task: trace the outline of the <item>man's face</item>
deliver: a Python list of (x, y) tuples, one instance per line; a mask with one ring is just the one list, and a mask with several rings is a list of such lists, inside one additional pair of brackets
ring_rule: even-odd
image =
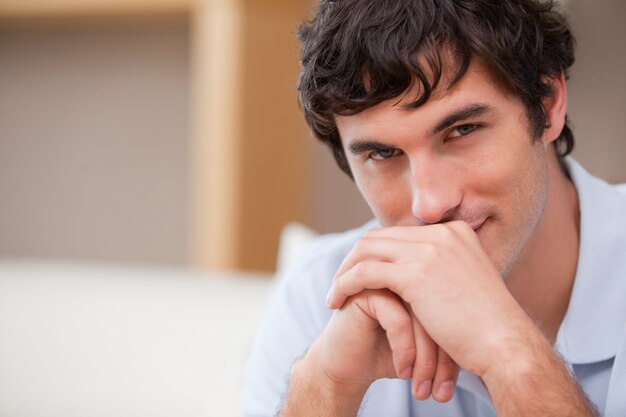
[(474, 61), (464, 77), (450, 90), (434, 95), (424, 106), (409, 110), (403, 107), (413, 96), (390, 100), (353, 116), (337, 116), (336, 122), (356, 184), (382, 226), (401, 225), (422, 225), (462, 219), (474, 228), (484, 248), (500, 272), (506, 276), (529, 241), (541, 218), (548, 196), (547, 143), (533, 140), (523, 104), (517, 97), (507, 94), (493, 82), (484, 67)]

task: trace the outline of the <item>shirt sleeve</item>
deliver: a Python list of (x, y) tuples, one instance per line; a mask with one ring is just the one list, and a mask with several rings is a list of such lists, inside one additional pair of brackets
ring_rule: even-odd
[(302, 355), (319, 335), (331, 316), (331, 311), (326, 308), (324, 302), (326, 294), (335, 273), (344, 255), (340, 252), (324, 250), (324, 238), (310, 246), (295, 264), (280, 277), (267, 309), (263, 317), (247, 363), (244, 386), (244, 416), (249, 417), (274, 417), (278, 411), (288, 386), (288, 377), (291, 366), (296, 359)]

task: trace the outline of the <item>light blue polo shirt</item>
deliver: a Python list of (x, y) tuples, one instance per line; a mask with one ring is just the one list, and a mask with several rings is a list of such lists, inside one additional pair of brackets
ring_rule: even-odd
[[(566, 158), (567, 165), (579, 195), (581, 218), (579, 263), (569, 307), (558, 333), (555, 347), (601, 414), (607, 417), (626, 417), (626, 186), (620, 190), (590, 175), (574, 159)], [(371, 222), (362, 227), (345, 233), (323, 236), (308, 247), (294, 266), (281, 277), (273, 297), (264, 316), (248, 362), (244, 392), (245, 417), (274, 417), (286, 392), (290, 366), (321, 333), (332, 314), (324, 305), (325, 296), (340, 263), (363, 233), (379, 224)], [(423, 402), (411, 398), (409, 381), (387, 379), (379, 380), (369, 388), (358, 416), (367, 417), (484, 417), (495, 416), (488, 392), (478, 377), (461, 369), (455, 396), (450, 402), (442, 404), (431, 399)]]

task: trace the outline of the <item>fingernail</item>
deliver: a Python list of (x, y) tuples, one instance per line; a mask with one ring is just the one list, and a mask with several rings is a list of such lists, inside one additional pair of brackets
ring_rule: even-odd
[(437, 390), (437, 397), (440, 399), (445, 400), (449, 400), (453, 396), (455, 388), (455, 385), (453, 381), (446, 381), (439, 385), (439, 386)]
[(421, 399), (426, 399), (430, 396), (432, 387), (432, 381), (429, 380), (424, 382), (419, 386), (417, 393), (417, 397)]
[(411, 378), (413, 371), (412, 367), (407, 367), (409, 368), (405, 368), (399, 375), (400, 378), (403, 379), (407, 380)]
[(325, 303), (328, 308), (331, 308), (331, 300), (332, 296), (333, 288), (331, 287), (328, 292), (326, 296), (326, 298)]

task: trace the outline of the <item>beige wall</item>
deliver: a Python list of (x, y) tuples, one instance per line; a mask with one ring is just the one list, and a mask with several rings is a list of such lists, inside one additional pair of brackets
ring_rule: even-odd
[(312, 161), (308, 186), (311, 191), (311, 214), (310, 224), (314, 229), (322, 233), (335, 232), (357, 227), (373, 218), (371, 211), (358, 191), (354, 183), (338, 168), (330, 151), (327, 147), (315, 142), (311, 137), (308, 144), (311, 149), (310, 153)]
[(61, 25), (53, 22), (22, 22), (4, 26), (0, 31), (0, 223), (0, 256), (35, 257), (126, 262), (181, 264), (186, 261), (186, 242), (188, 162), (188, 24), (185, 18), (153, 18), (140, 20), (117, 19), (68, 21)]
[(576, 137), (576, 146), (574, 154), (591, 172), (613, 182), (626, 182), (626, 133), (622, 123), (626, 116), (626, 28), (623, 23), (626, 19), (626, 3), (622, 0), (568, 0), (573, 29), (578, 41), (577, 60), (573, 68), (569, 85), (569, 114), (572, 120)]

